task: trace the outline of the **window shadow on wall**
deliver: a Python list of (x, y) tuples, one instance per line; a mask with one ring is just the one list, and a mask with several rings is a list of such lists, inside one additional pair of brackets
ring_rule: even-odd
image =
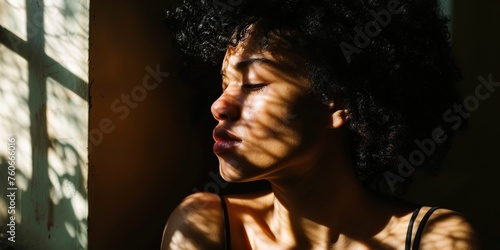
[[(82, 1), (33, 1), (27, 0), (23, 2), (6, 1), (0, 4), (0, 26), (0, 99), (2, 120), (0, 137), (3, 145), (7, 144), (7, 138), (16, 137), (16, 170), (15, 174), (16, 200), (16, 226), (15, 243), (7, 239), (12, 235), (2, 235), (1, 241), (20, 249), (45, 249), (52, 248), (87, 249), (87, 160), (86, 147), (88, 123), (88, 85), (86, 81), (87, 69), (87, 60), (80, 60), (79, 56), (88, 54), (88, 0)], [(0, 150), (1, 177), (2, 181), (0, 206), (7, 206), (5, 183), (8, 153), (3, 146)], [(12, 214), (2, 214), (2, 232), (7, 232), (4, 221)], [(25, 26), (13, 31), (12, 24), (25, 23)]]

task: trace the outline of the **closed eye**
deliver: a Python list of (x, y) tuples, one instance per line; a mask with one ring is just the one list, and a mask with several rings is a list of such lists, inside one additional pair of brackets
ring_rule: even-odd
[(242, 88), (246, 91), (252, 92), (255, 91), (261, 90), (265, 88), (268, 84), (264, 83), (250, 83), (246, 84), (242, 84)]

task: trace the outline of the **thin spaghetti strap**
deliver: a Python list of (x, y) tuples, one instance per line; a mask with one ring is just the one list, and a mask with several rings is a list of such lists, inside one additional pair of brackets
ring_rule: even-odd
[(223, 249), (230, 250), (231, 248), (230, 234), (229, 225), (229, 218), (226, 203), (222, 195), (218, 194), (221, 202), (221, 206), (223, 211), (224, 233), (224, 242), (225, 248)]
[(439, 208), (440, 207), (434, 206), (436, 207), (433, 207), (426, 213), (421, 221), (417, 230), (413, 244), (413, 250), (417, 250), (419, 249), (419, 245), (422, 234), (425, 227), (425, 225), (431, 215), (435, 210)]
[(419, 207), (415, 209), (410, 220), (407, 231), (405, 246), (405, 250), (410, 250), (411, 248), (412, 231), (414, 223), (415, 220), (420, 210), (420, 207)]

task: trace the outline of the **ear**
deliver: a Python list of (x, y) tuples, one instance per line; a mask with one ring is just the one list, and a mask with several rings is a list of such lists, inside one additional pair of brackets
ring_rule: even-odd
[(329, 112), (328, 116), (329, 120), (328, 121), (327, 128), (336, 129), (341, 127), (345, 124), (346, 124), (350, 117), (347, 109), (337, 108), (333, 102), (328, 103), (328, 112)]

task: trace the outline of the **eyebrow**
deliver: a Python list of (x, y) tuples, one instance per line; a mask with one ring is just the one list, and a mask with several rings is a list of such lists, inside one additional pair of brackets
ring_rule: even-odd
[[(272, 65), (276, 64), (272, 61), (268, 59), (264, 58), (249, 58), (251, 59), (246, 59), (241, 61), (236, 64), (236, 68), (239, 70), (245, 69), (246, 68), (255, 63), (263, 63), (268, 65)], [(221, 76), (225, 76), (225, 75), (222, 69), (220, 71)]]
[(241, 61), (236, 64), (236, 68), (240, 70), (250, 66), (251, 65), (255, 63), (273, 64), (274, 64), (271, 60), (264, 58), (251, 58), (249, 59), (248, 59)]

